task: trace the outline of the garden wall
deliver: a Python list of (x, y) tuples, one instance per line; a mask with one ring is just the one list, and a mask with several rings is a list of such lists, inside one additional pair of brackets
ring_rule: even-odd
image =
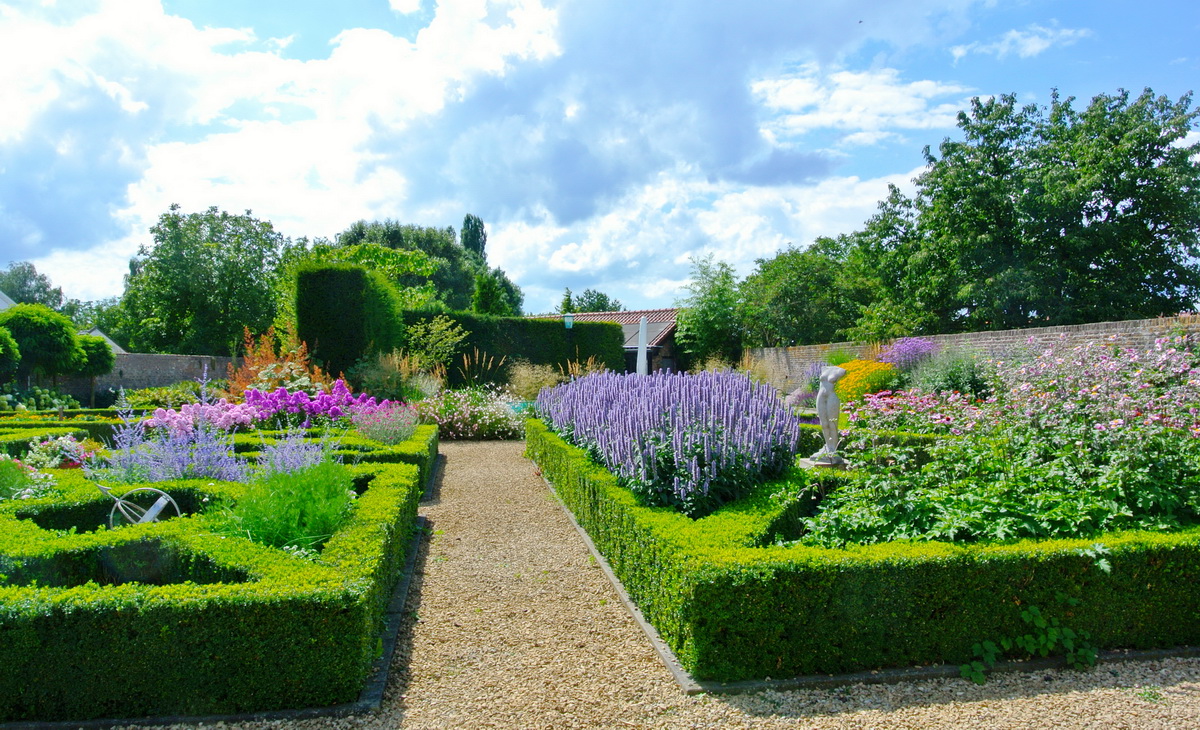
[[(161, 387), (188, 380), (198, 380), (203, 376), (207, 365), (207, 376), (210, 380), (226, 378), (231, 358), (220, 356), (125, 353), (115, 355), (115, 362), (112, 372), (96, 379), (96, 392), (98, 401), (110, 389), (114, 391), (124, 388), (128, 390), (150, 387)], [(58, 385), (60, 390), (74, 397), (86, 405), (89, 397), (91, 385), (88, 378), (60, 378)]]
[[(986, 357), (1000, 359), (1007, 357), (1013, 347), (1031, 342), (1038, 345), (1054, 342), (1064, 338), (1074, 345), (1113, 338), (1119, 345), (1147, 350), (1160, 337), (1183, 334), (1200, 337), (1200, 314), (1187, 314), (1172, 317), (1035, 328), (927, 336), (943, 348), (978, 352)], [(751, 356), (766, 363), (771, 375), (771, 382), (786, 393), (805, 384), (809, 368), (815, 363), (823, 363), (829, 351), (843, 351), (859, 358), (877, 348), (878, 344), (840, 342), (780, 348), (748, 348)]]

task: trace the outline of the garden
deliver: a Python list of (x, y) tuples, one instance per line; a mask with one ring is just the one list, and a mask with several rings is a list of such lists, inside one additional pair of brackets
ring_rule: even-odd
[(932, 341), (910, 338), (878, 350), (874, 358), (830, 357), (848, 373), (836, 385), (843, 404), (841, 454), (853, 464), (849, 470), (805, 470), (793, 463), (822, 445), (819, 428), (802, 422), (795, 411), (812, 398), (802, 390), (783, 400), (773, 389), (737, 372), (635, 377), (596, 374), (542, 392), (527, 431), (527, 450), (607, 558), (643, 613), (697, 679), (732, 681), (943, 663), (961, 665), (963, 676), (979, 682), (1000, 658), (1060, 655), (1077, 668), (1093, 664), (1099, 648), (1169, 647), (1197, 642), (1200, 601), (1189, 587), (1198, 577), (1200, 540), (1200, 353), (1184, 338), (1161, 340), (1147, 352), (1103, 342), (1016, 352), (1006, 361), (987, 361), (963, 352), (936, 353)]

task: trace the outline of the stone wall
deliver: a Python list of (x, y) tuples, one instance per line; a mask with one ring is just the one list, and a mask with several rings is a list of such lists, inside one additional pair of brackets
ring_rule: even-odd
[[(97, 400), (104, 393), (122, 388), (129, 390), (170, 385), (184, 380), (197, 380), (204, 376), (206, 366), (208, 380), (226, 378), (230, 357), (195, 355), (145, 354), (125, 353), (115, 355), (115, 363), (112, 372), (96, 379)], [(60, 390), (73, 396), (86, 406), (91, 386), (88, 378), (59, 379), (58, 386)]]
[[(1173, 317), (1036, 328), (928, 336), (945, 350), (963, 350), (975, 352), (992, 359), (1003, 359), (1009, 356), (1014, 346), (1029, 344), (1040, 345), (1064, 339), (1073, 344), (1112, 340), (1124, 346), (1147, 350), (1160, 337), (1181, 334), (1200, 335), (1200, 315), (1188, 314)], [(841, 342), (781, 348), (753, 348), (748, 350), (751, 356), (763, 362), (771, 374), (771, 381), (784, 392), (789, 392), (805, 384), (810, 370), (814, 365), (824, 363), (829, 352), (841, 350), (855, 357), (871, 356), (880, 346)]]

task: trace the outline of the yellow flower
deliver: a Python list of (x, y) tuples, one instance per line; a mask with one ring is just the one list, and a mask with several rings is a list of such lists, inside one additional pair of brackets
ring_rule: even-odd
[(895, 380), (896, 371), (892, 365), (873, 361), (856, 359), (839, 365), (848, 373), (835, 383), (836, 391), (840, 399), (845, 402), (861, 399), (866, 394), (888, 389)]

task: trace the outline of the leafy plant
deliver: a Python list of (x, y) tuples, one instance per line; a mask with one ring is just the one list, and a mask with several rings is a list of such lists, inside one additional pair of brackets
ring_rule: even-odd
[(445, 315), (438, 315), (432, 318), (420, 321), (408, 326), (405, 331), (406, 351), (417, 360), (420, 369), (426, 371), (437, 365), (447, 366), (460, 350), (469, 333), (456, 322)]
[(54, 484), (53, 478), (36, 470), (32, 467), (0, 452), (0, 500), (11, 499), (27, 499), (45, 496)]
[(275, 330), (273, 326), (256, 339), (247, 327), (243, 329), (243, 353), (241, 366), (235, 369), (230, 363), (227, 388), (229, 395), (240, 398), (248, 388), (263, 391), (272, 391), (281, 387), (293, 391), (302, 391), (313, 395), (331, 390), (334, 380), (318, 366), (312, 363), (305, 343), (298, 340), (293, 335), (288, 342), (282, 343), (277, 350)]
[(471, 353), (464, 353), (461, 358), (461, 362), (458, 369), (464, 383), (469, 387), (497, 381), (500, 377), (506, 358), (502, 356), (499, 360), (492, 356), (473, 348)]
[(864, 395), (890, 389), (895, 384), (898, 374), (896, 368), (889, 364), (867, 360), (856, 359), (840, 364), (848, 373), (835, 383), (836, 392), (843, 402), (851, 402), (861, 399)]
[(350, 472), (344, 465), (323, 459), (317, 464), (286, 472), (271, 471), (251, 481), (247, 490), (228, 511), (223, 529), (272, 547), (315, 552), (337, 530), (351, 510), (354, 503), (353, 481)]
[[(175, 408), (184, 404), (197, 401), (200, 396), (201, 387), (199, 382), (194, 380), (186, 380), (167, 386), (147, 388), (125, 391), (126, 402), (132, 408), (138, 409), (169, 408)], [(219, 389), (222, 385), (218, 383), (209, 383)]]
[[(1030, 628), (1027, 633), (1002, 638), (997, 641), (984, 641), (973, 645), (974, 660), (959, 667), (961, 676), (979, 684), (987, 682), (985, 672), (995, 667), (998, 660), (1004, 656), (1025, 659), (1035, 656), (1045, 657), (1054, 654), (1063, 653), (1069, 665), (1077, 669), (1084, 669), (1095, 665), (1099, 649), (1090, 643), (1090, 634), (1085, 631), (1076, 631), (1063, 625), (1058, 618), (1045, 615), (1037, 606), (1030, 605), (1020, 611), (1021, 620)], [(1070, 607), (1078, 605), (1081, 600), (1058, 593), (1056, 598), (1060, 604)]]
[(94, 451), (78, 441), (71, 435), (66, 435), (53, 439), (49, 439), (33, 444), (24, 459), (25, 464), (36, 469), (47, 468), (77, 468), (94, 455)]
[(915, 368), (910, 377), (911, 386), (927, 392), (958, 392), (969, 395), (977, 399), (984, 399), (990, 396), (993, 391), (994, 370), (980, 355), (965, 351), (952, 350), (935, 354)]

